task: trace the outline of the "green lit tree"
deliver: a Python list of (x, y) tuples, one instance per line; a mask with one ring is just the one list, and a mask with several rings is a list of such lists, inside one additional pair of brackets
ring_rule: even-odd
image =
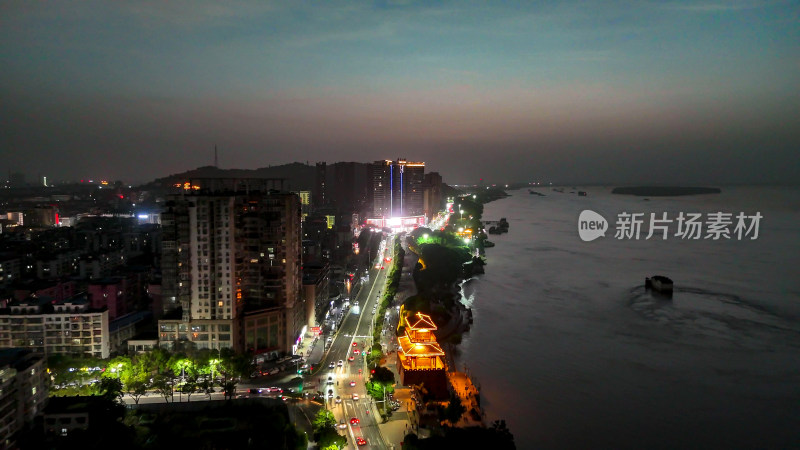
[(334, 415), (332, 411), (328, 410), (320, 410), (314, 419), (312, 424), (313, 430), (315, 433), (328, 427), (332, 428), (336, 428), (336, 420)]
[(106, 369), (103, 373), (102, 377), (116, 378), (120, 379), (124, 378), (126, 372), (130, 371), (132, 367), (132, 359), (127, 356), (123, 355), (112, 358), (106, 365)]
[(312, 425), (314, 439), (321, 449), (334, 449), (338, 450), (344, 447), (347, 443), (346, 438), (338, 434), (336, 427), (336, 420), (332, 412), (328, 410), (320, 410), (314, 419)]

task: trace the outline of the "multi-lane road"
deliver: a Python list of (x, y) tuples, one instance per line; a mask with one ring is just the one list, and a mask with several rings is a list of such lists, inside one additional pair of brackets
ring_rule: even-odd
[[(378, 300), (385, 289), (387, 274), (392, 263), (382, 261), (387, 256), (392, 257), (392, 236), (384, 241), (387, 252), (380, 252), (377, 260), (372, 262), (369, 272), (369, 280), (351, 302), (351, 308), (333, 340), (327, 353), (312, 376), (313, 381), (321, 382), (320, 390), (327, 394), (331, 390), (333, 398), (327, 399), (326, 407), (333, 411), (338, 422), (344, 421), (346, 428), (342, 431), (346, 433), (350, 444), (355, 447), (358, 437), (363, 438), (369, 448), (386, 448), (374, 416), (376, 411), (366, 392), (365, 383), (369, 378), (369, 373), (364, 356), (364, 350), (369, 351), (372, 340), (373, 311), (377, 309)], [(358, 419), (358, 424), (350, 424), (352, 418)], [(354, 399), (353, 393), (357, 395), (359, 399)], [(337, 396), (342, 400), (338, 403)]]
[[(393, 236), (388, 236), (383, 242), (377, 258), (370, 264), (369, 279), (351, 301), (350, 308), (327, 349), (322, 360), (317, 364), (313, 373), (305, 377), (307, 382), (318, 384), (318, 391), (323, 392), (326, 398), (325, 407), (333, 412), (338, 423), (344, 422), (345, 428), (339, 431), (347, 437), (350, 448), (357, 448), (357, 438), (365, 439), (367, 448), (387, 448), (374, 417), (376, 410), (366, 391), (365, 382), (369, 380), (369, 373), (363, 351), (368, 352), (372, 343), (373, 322), (379, 300), (386, 286), (387, 275), (393, 262)], [(288, 388), (288, 374), (283, 381), (250, 380), (242, 381), (237, 388), (237, 394), (246, 396), (250, 388), (262, 387), (267, 384)], [(220, 391), (209, 396), (197, 393), (191, 396), (192, 401), (219, 400), (225, 398)], [(150, 393), (141, 399), (140, 403), (160, 403), (166, 401), (159, 395)], [(302, 408), (310, 427), (307, 408)], [(126, 396), (124, 401), (129, 404), (134, 402)], [(178, 402), (180, 394), (176, 392), (174, 400)], [(309, 406), (306, 401), (295, 406)], [(358, 419), (358, 423), (350, 424), (352, 418)], [(330, 390), (332, 397), (327, 398)], [(387, 257), (391, 258), (389, 262), (385, 261)]]

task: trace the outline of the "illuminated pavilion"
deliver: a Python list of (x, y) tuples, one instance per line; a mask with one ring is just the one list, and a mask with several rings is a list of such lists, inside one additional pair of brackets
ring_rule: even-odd
[(402, 319), (401, 324), (404, 328), (404, 335), (398, 338), (399, 349), (398, 353), (399, 369), (402, 384), (407, 385), (424, 383), (428, 390), (436, 396), (447, 395), (446, 365), (443, 359), (445, 353), (437, 342), (434, 332), (438, 328), (429, 315), (418, 312), (414, 315), (409, 315), (401, 314)]

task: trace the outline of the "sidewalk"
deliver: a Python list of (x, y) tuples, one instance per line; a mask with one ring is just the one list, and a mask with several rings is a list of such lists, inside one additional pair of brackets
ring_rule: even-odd
[(308, 364), (315, 366), (322, 360), (324, 353), (324, 341), (322, 337), (315, 338), (309, 334), (307, 334), (307, 338), (299, 348), (298, 353), (304, 356)]
[(382, 334), (381, 343), (388, 352), (383, 365), (393, 372), (396, 381), (394, 397), (401, 405), (397, 411), (393, 411), (391, 416), (386, 423), (379, 423), (379, 429), (385, 440), (393, 450), (402, 448), (401, 444), (408, 433), (412, 432), (416, 433), (419, 420), (418, 414), (411, 399), (411, 387), (402, 386), (398, 369), (397, 354), (395, 350), (397, 343), (395, 332), (398, 318), (396, 307), (400, 305), (409, 297), (417, 293), (412, 274), (418, 259), (417, 255), (410, 251), (403, 240), (402, 246), (405, 251), (404, 261), (397, 293), (390, 307), (392, 312), (390, 316), (391, 324), (386, 333)]
[[(462, 372), (450, 372), (448, 376), (454, 390), (459, 397), (465, 409), (465, 412), (459, 421), (455, 426), (459, 427), (482, 426), (482, 412), (478, 402), (479, 391), (474, 385), (468, 375)], [(470, 413), (474, 409), (477, 411), (478, 417), (477, 419)]]
[[(395, 387), (394, 397), (401, 405), (397, 411), (393, 412), (387, 423), (379, 423), (379, 429), (385, 440), (392, 448), (396, 449), (401, 448), (401, 444), (404, 439), (406, 434), (410, 432), (416, 432), (416, 425), (418, 425), (418, 415), (414, 409), (411, 397), (411, 387), (406, 387), (401, 385), (397, 368), (397, 357), (395, 352), (392, 352), (386, 359), (384, 366), (388, 368), (394, 373), (397, 383)], [(376, 418), (381, 417), (376, 414)]]

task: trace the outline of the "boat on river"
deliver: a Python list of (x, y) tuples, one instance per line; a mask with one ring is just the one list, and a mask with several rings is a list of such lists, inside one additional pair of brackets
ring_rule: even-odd
[(654, 275), (654, 276), (646, 278), (645, 283), (645, 289), (651, 289), (659, 293), (671, 295), (673, 291), (673, 281), (669, 278), (665, 276), (658, 275)]

